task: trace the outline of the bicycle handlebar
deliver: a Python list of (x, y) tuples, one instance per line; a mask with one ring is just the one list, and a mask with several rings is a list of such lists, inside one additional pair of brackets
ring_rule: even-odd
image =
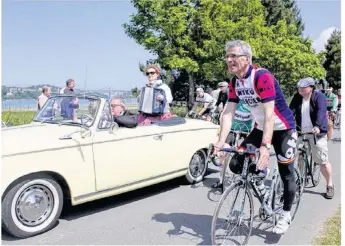
[[(254, 150), (248, 150), (233, 148), (221, 148), (220, 151), (222, 151), (230, 153), (237, 153), (241, 155), (254, 155), (259, 152), (259, 148), (258, 148)], [(271, 152), (270, 155), (271, 156), (275, 156), (276, 154)]]
[(316, 134), (315, 134), (312, 132), (303, 132), (297, 131), (301, 136), (312, 135), (313, 135), (314, 143), (316, 146)]

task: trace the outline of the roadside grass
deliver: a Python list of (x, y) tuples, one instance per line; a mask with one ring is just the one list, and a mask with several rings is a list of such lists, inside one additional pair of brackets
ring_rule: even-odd
[(317, 237), (314, 238), (313, 243), (315, 245), (341, 245), (341, 208), (339, 207), (335, 215), (334, 215), (327, 220), (322, 229), (319, 233)]

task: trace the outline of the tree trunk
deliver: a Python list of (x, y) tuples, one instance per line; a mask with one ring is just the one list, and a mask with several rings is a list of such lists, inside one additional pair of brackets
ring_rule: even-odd
[(190, 72), (188, 73), (189, 83), (189, 89), (188, 106), (188, 110), (191, 110), (193, 106), (194, 100), (194, 90), (195, 90), (193, 74)]

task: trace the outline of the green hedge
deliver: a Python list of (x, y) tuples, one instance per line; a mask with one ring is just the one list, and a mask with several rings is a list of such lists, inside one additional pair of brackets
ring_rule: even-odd
[[(27, 124), (31, 123), (36, 113), (35, 111), (3, 111), (2, 114), (2, 122), (6, 124), (8, 126), (15, 126)], [(185, 117), (187, 113), (187, 108), (182, 106), (183, 107), (176, 106), (172, 107), (171, 111), (178, 116), (183, 117)], [(137, 110), (132, 110), (135, 111)]]

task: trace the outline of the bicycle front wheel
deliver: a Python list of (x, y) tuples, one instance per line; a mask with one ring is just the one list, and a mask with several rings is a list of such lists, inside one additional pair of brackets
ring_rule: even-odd
[(320, 165), (315, 163), (316, 162), (314, 162), (310, 164), (311, 173), (312, 181), (313, 186), (315, 187), (319, 184), (321, 175), (320, 176), (321, 172), (320, 169)]
[(233, 155), (231, 153), (227, 153), (227, 155), (224, 162), (222, 177), (222, 193), (229, 187), (230, 187), (235, 180), (237, 175), (238, 178), (240, 176), (233, 173), (230, 169), (230, 162)]
[(307, 171), (307, 167), (308, 163), (307, 161), (306, 154), (304, 153), (300, 154), (299, 154), (297, 159), (298, 175), (300, 179), (301, 191), (303, 194), (307, 181), (307, 175), (308, 175)]
[(247, 244), (252, 231), (254, 211), (253, 199), (252, 195), (248, 189), (236, 182), (226, 189), (216, 207), (213, 217), (211, 231), (212, 245), (228, 245), (230, 244), (243, 245)]

